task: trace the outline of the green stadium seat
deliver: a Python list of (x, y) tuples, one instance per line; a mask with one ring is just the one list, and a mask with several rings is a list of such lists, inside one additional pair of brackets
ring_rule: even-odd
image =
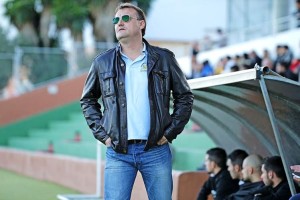
[(33, 138), (15, 137), (11, 137), (8, 142), (8, 146), (11, 147), (15, 148), (28, 150), (33, 151), (43, 151), (47, 150), (50, 140), (42, 138)]
[[(97, 155), (97, 148), (96, 141), (83, 116), (82, 112), (79, 109), (77, 113), (73, 111), (68, 114), (64, 113), (66, 117), (62, 120), (48, 120), (43, 127), (28, 129), (26, 132), (27, 137), (20, 137), (12, 136), (8, 141), (8, 146), (14, 148), (23, 149), (33, 151), (47, 151), (50, 141), (53, 145), (54, 153), (58, 154), (91, 159), (96, 159)], [(204, 159), (205, 152), (210, 148), (214, 147), (215, 145), (205, 132), (201, 131), (194, 132), (193, 127), (193, 122), (189, 121), (184, 130), (171, 145), (173, 153), (173, 168), (177, 170), (195, 170), (200, 166)], [(81, 140), (80, 142), (75, 142), (74, 139), (76, 131), (80, 132)], [(105, 159), (105, 155), (106, 149), (105, 145), (101, 145), (102, 159)]]

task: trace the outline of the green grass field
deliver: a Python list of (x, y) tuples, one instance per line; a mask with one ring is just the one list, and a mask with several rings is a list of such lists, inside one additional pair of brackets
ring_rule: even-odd
[(44, 181), (37, 180), (32, 178), (28, 177), (6, 170), (0, 169), (0, 200), (55, 200), (58, 193), (59, 194), (79, 194), (79, 192), (59, 185)]

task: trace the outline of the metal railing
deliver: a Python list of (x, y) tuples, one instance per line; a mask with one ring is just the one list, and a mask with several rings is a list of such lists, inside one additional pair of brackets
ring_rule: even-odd
[(263, 21), (252, 26), (250, 26), (243, 28), (235, 30), (232, 30), (227, 33), (228, 41), (228, 45), (233, 44), (251, 40), (269, 35), (274, 35), (281, 32), (293, 29), (298, 28), (298, 22), (294, 15), (290, 15), (284, 17), (275, 19), (270, 21)]
[(20, 95), (33, 89), (41, 86), (52, 81), (64, 78), (71, 78), (85, 72), (89, 69), (93, 59), (98, 54), (106, 50), (110, 47), (114, 45), (106, 43), (97, 43), (94, 48), (87, 48), (81, 43), (75, 43), (73, 51), (67, 52), (60, 48), (51, 48), (29, 47), (15, 47), (14, 52), (6, 53), (0, 53), (0, 99), (4, 99)]

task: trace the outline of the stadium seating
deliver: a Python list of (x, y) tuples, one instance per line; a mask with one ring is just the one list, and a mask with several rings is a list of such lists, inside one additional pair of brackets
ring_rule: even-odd
[[(96, 146), (96, 141), (88, 127), (80, 110), (77, 111), (71, 110), (68, 114), (64, 113), (67, 117), (58, 120), (54, 119), (47, 121), (47, 125), (43, 127), (33, 125), (31, 129), (25, 130), (28, 133), (19, 135), (13, 135), (8, 139), (7, 146), (14, 148), (32, 151), (39, 151), (48, 152), (49, 144), (53, 144), (53, 153), (83, 158), (94, 159), (97, 157)], [(192, 129), (193, 123), (190, 121), (186, 126), (183, 132), (171, 145), (173, 156), (173, 168), (177, 170), (195, 170), (200, 167), (203, 161), (206, 150), (214, 146), (216, 146), (204, 131), (195, 131)], [(76, 132), (80, 133), (80, 141), (73, 140)], [(105, 146), (101, 145), (102, 158), (105, 159)]]

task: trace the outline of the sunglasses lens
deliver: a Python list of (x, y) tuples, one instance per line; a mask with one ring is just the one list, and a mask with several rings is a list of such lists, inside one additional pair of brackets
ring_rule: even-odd
[(113, 24), (117, 24), (119, 22), (120, 18), (119, 17), (115, 17), (114, 19), (113, 17), (113, 21), (112, 19)]
[(124, 22), (128, 22), (130, 20), (130, 16), (128, 15), (124, 15), (123, 14), (122, 19)]

